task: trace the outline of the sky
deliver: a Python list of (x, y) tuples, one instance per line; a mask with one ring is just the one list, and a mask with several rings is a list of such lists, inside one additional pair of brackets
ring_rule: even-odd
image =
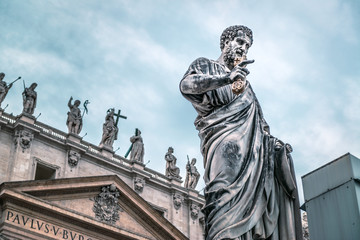
[[(279, 1), (254, 0), (250, 1), (222, 1), (111, 0), (47, 0), (0, 0), (0, 71), (5, 73), (5, 82), (10, 82), (21, 76), (28, 87), (33, 81), (37, 83), (38, 101), (34, 116), (40, 115), (37, 120), (67, 133), (66, 121), (68, 109), (67, 102), (71, 96), (83, 102), (89, 99), (88, 114), (84, 116), (82, 133), (83, 140), (98, 146), (106, 113), (109, 108), (119, 109), (128, 118), (119, 120), (119, 135), (113, 146), (116, 154), (124, 156), (131, 144), (129, 139), (138, 127), (141, 131), (145, 146), (145, 162), (147, 166), (161, 173), (165, 172), (164, 156), (169, 146), (173, 146), (181, 176), (185, 179), (187, 156), (197, 158), (197, 169), (203, 174), (203, 161), (200, 151), (200, 141), (193, 123), (197, 115), (191, 104), (180, 94), (179, 83), (192, 61), (201, 56), (216, 60), (220, 55), (219, 38), (224, 28), (234, 25), (245, 25), (253, 30), (254, 42), (248, 53), (248, 59), (254, 59), (255, 63), (247, 66), (251, 73), (246, 78), (251, 82), (273, 135), (292, 145), (294, 162), (301, 202), (303, 202), (301, 176), (349, 152), (360, 159), (360, 2), (355, 0)], [(6, 112), (18, 115), (22, 110), (22, 99), (23, 83), (19, 80), (10, 90), (2, 105)], [(196, 190), (201, 191), (205, 185), (201, 178)]]

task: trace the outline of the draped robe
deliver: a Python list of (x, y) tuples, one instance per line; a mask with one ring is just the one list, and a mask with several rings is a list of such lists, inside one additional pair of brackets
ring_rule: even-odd
[[(302, 238), (299, 205), (295, 177), (292, 160), (290, 155), (291, 147), (270, 135), (268, 125), (264, 119), (261, 107), (248, 81), (244, 92), (237, 96), (233, 94), (229, 84), (200, 94), (182, 93), (184, 97), (190, 101), (198, 113), (195, 123), (201, 142), (201, 149), (204, 159), (204, 178), (206, 186), (204, 191), (206, 203), (202, 210), (205, 216), (205, 222), (206, 240), (229, 239), (270, 239), (289, 240)], [(204, 58), (199, 58), (193, 62), (185, 74), (183, 79), (191, 75), (216, 75), (225, 74), (230, 71), (223, 65), (218, 62)]]

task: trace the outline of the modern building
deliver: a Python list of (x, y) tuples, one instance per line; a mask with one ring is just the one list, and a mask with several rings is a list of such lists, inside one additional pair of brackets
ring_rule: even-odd
[(302, 177), (305, 201), (305, 207), (307, 214), (310, 240), (337, 240), (341, 239), (352, 240), (356, 240), (360, 239), (360, 159), (348, 153), (313, 171), (307, 174)]

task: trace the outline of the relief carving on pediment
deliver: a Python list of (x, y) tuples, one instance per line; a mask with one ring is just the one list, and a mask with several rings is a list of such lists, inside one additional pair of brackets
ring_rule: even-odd
[(119, 219), (119, 211), (123, 211), (120, 206), (119, 203), (119, 199), (120, 193), (119, 191), (114, 184), (112, 184), (108, 186), (102, 187), (102, 191), (98, 196), (94, 197), (93, 202), (94, 200), (93, 212), (95, 213), (95, 217), (99, 220), (110, 224), (115, 224)]

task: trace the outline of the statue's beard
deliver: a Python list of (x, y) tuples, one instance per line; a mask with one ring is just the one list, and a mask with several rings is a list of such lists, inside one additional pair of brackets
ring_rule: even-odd
[(240, 59), (244, 58), (244, 52), (239, 48), (235, 48), (229, 47), (225, 50), (224, 57), (224, 61), (226, 65), (229, 69), (232, 69), (235, 65), (235, 59)]

